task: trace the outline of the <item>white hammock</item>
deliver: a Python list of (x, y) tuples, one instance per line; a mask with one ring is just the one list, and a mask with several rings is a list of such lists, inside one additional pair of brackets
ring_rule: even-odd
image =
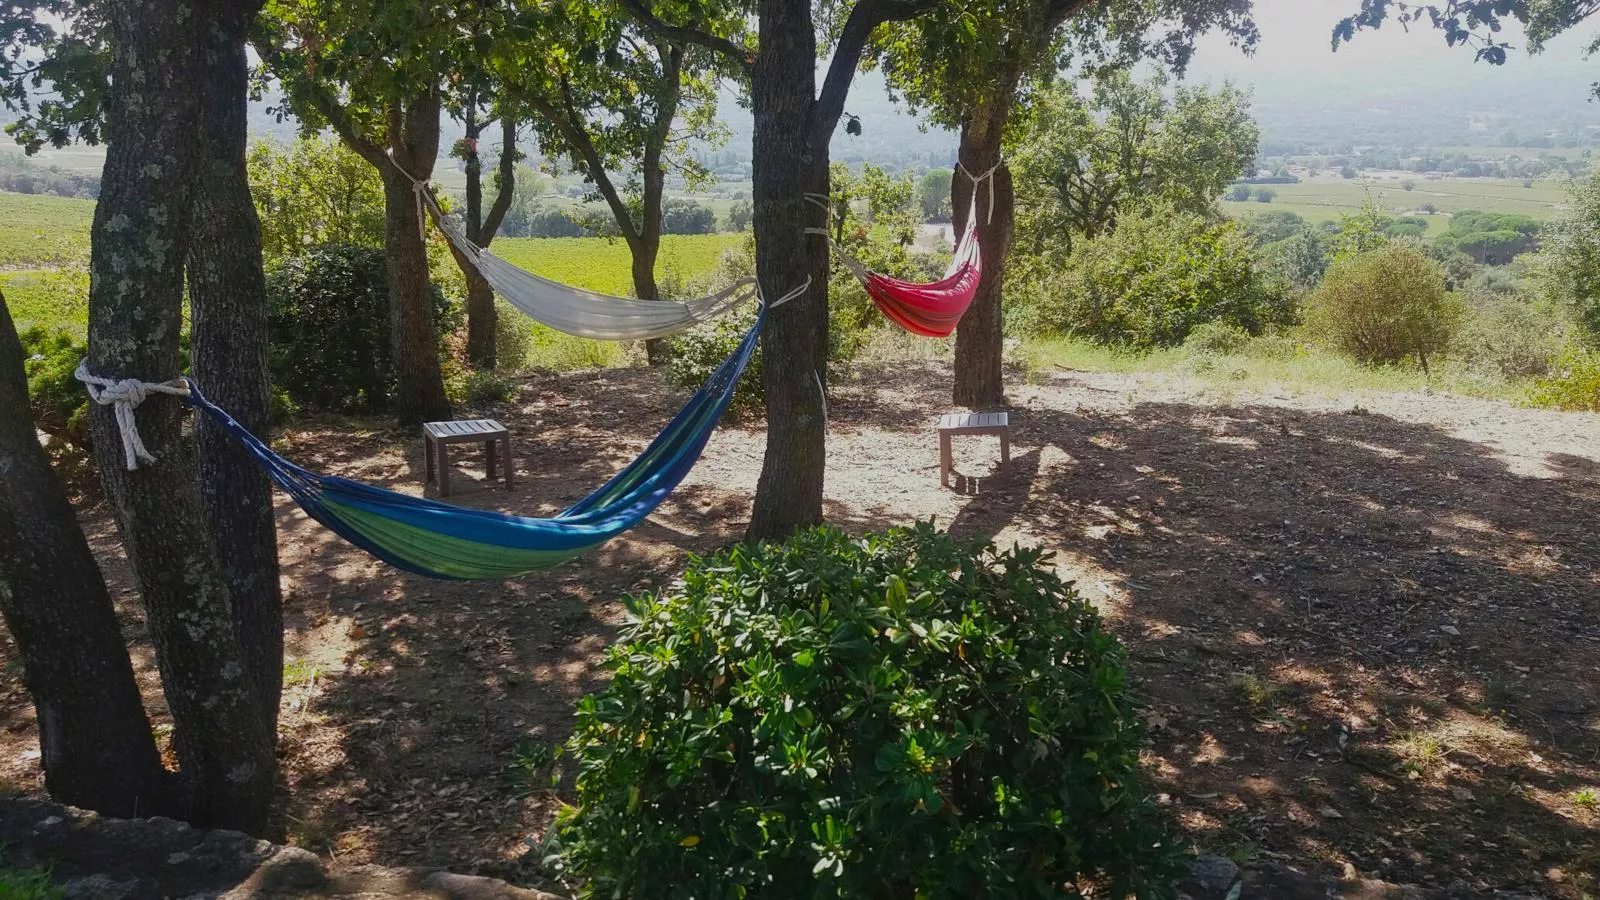
[(614, 296), (576, 288), (528, 272), (475, 245), (451, 222), (422, 182), (414, 181), (419, 203), (427, 208), (449, 242), (502, 298), (533, 319), (559, 331), (580, 337), (609, 341), (632, 341), (666, 337), (714, 318), (758, 294), (755, 278), (743, 278), (716, 294), (686, 301), (647, 301)]

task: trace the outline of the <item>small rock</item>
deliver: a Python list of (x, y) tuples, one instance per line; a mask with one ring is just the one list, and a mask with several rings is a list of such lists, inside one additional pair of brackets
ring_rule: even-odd
[(1439, 630), (1444, 633), (1451, 636), (1460, 636), (1461, 633), (1459, 629), (1451, 625), (1439, 625)]
[(1227, 900), (1232, 889), (1240, 880), (1240, 870), (1237, 864), (1227, 858), (1218, 856), (1202, 856), (1192, 862), (1187, 876), (1180, 884), (1180, 890), (1193, 900)]

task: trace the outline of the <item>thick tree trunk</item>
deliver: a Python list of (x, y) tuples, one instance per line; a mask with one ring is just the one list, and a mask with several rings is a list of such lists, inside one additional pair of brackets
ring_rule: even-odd
[(828, 136), (811, 134), (815, 83), (816, 47), (809, 0), (762, 0), (759, 4), (759, 47), (751, 76), (754, 119), (753, 152), (753, 221), (760, 286), (770, 301), (811, 279), (808, 292), (771, 312), (761, 342), (767, 426), (767, 443), (747, 540), (781, 539), (800, 528), (821, 523), (825, 464), (825, 397), (828, 325), (826, 245), (821, 238), (804, 235), (803, 228), (819, 219), (803, 194), (828, 191)]
[[(270, 398), (266, 364), (267, 320), (260, 228), (249, 187), (246, 164), (248, 64), (243, 41), (259, 3), (247, 2), (227, 5), (203, 55), (207, 91), (198, 143), (200, 154), (194, 212), (194, 231), (187, 260), (192, 316), (192, 371), (206, 395), (253, 433), (267, 433)], [(230, 590), (233, 614), (247, 676), (256, 693), (258, 714), (268, 732), (276, 733), (283, 667), (283, 625), (272, 488), (261, 468), (216, 424), (204, 416), (195, 423), (200, 495)]]
[[(387, 166), (383, 171), (386, 199), (386, 258), (391, 310), (392, 337), (397, 376), (395, 411), (400, 425), (415, 425), (425, 421), (450, 419), (452, 413), (444, 390), (439, 349), (439, 337), (433, 308), (427, 252), (422, 230), (423, 219), (411, 180)], [(390, 112), (390, 139), (396, 161), (410, 176), (425, 181), (430, 178), (436, 161), (440, 131), (440, 102), (437, 90), (412, 99), (403, 109)]]
[(55, 800), (113, 816), (183, 815), (184, 809), (174, 777), (163, 769), (110, 597), (69, 502), (38, 442), (30, 417), (23, 352), (4, 300), (0, 297), (0, 500), (0, 610), (22, 656), (24, 680), (35, 705), (46, 788)]
[[(968, 215), (975, 215), (984, 269), (976, 296), (961, 321), (956, 336), (953, 394), (953, 403), (978, 410), (999, 408), (1005, 405), (1002, 367), (1003, 339), (1001, 302), (1007, 258), (1014, 233), (1014, 195), (1010, 170), (1003, 164), (978, 186), (974, 208), (973, 182), (957, 168), (952, 179), (952, 211), (957, 235), (964, 230)], [(1001, 144), (1013, 88), (1007, 88), (1002, 101), (976, 113), (962, 126), (958, 158), (967, 171), (978, 177), (1001, 161)]]
[[(264, 832), (271, 806), (274, 764), (272, 732), (263, 727), (235, 631), (227, 580), (204, 520), (193, 448), (181, 435), (182, 401), (156, 394), (137, 410), (137, 424), (155, 461), (126, 472), (122, 442), (111, 408), (96, 406), (91, 416), (97, 465), (140, 587), (174, 725), (174, 747), (192, 798), (191, 818), (201, 825)], [(208, 77), (200, 55), (212, 17), (209, 5), (190, 0), (112, 4), (112, 91), (107, 124), (111, 135), (92, 229), (89, 316), (89, 366), (97, 375), (160, 382), (177, 376), (184, 258), (190, 240), (202, 96), (194, 88)]]

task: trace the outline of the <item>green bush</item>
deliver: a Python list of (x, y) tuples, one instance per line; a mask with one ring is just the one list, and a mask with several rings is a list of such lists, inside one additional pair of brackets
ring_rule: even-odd
[(1018, 301), (1014, 322), (1020, 330), (1043, 334), (1075, 334), (1106, 344), (1120, 344), (1142, 349), (1182, 344), (1192, 329), (1205, 322), (1225, 322), (1252, 333), (1292, 318), (1292, 303), (1259, 263), (1251, 239), (1235, 221), (1211, 222), (1203, 217), (1164, 209), (1121, 219), (1114, 231), (1078, 243), (1064, 261), (1049, 253), (1019, 261)]
[[(744, 314), (727, 314), (712, 322), (697, 326), (668, 339), (668, 378), (675, 385), (685, 388), (698, 388), (723, 361), (734, 352), (752, 324), (754, 313), (753, 309)], [(735, 390), (730, 408), (738, 414), (747, 414), (761, 409), (764, 404), (764, 394), (762, 382), (762, 354), (759, 349), (753, 355)]]
[[(274, 381), (298, 405), (341, 411), (374, 412), (387, 408), (395, 379), (390, 332), (389, 298), (383, 250), (355, 246), (325, 246), (286, 260), (268, 275), (269, 363)], [(433, 289), (435, 312), (444, 332), (449, 332), (455, 312), (437, 287)]]
[(1207, 322), (1195, 327), (1189, 334), (1183, 344), (1184, 349), (1192, 354), (1229, 355), (1241, 352), (1251, 342), (1251, 335), (1238, 326), (1223, 322)]
[(507, 402), (515, 396), (517, 388), (516, 382), (494, 371), (471, 370), (466, 373), (461, 385), (460, 400), (469, 407), (480, 407)]
[(1305, 314), (1308, 331), (1322, 341), (1366, 364), (1395, 363), (1414, 355), (1426, 370), (1429, 356), (1447, 348), (1464, 312), (1460, 301), (1447, 292), (1438, 265), (1413, 247), (1402, 244), (1382, 244), (1373, 249), (1358, 252), (1338, 260), (1306, 301)]
[(1571, 346), (1558, 360), (1550, 374), (1537, 380), (1530, 393), (1529, 400), (1533, 405), (1575, 411), (1600, 411), (1600, 352)]
[(1452, 355), (1476, 371), (1512, 378), (1549, 374), (1567, 344), (1567, 324), (1555, 311), (1545, 306), (1534, 305), (1513, 297), (1492, 300), (1466, 317), (1463, 325), (1453, 338)]
[(577, 729), (564, 751), (576, 762), (575, 805), (562, 810), (551, 833), (547, 863), (581, 883), (584, 897), (1002, 898), (1170, 896), (1176, 850), (1140, 782), (1139, 754), (1146, 740), (1126, 682), (1123, 650), (1091, 606), (1052, 573), (1042, 551), (963, 545), (925, 524), (857, 538), (824, 527), (799, 534), (785, 544), (742, 547), (692, 562), (680, 581), (661, 593), (628, 600), (632, 621), (607, 657), (614, 675), (606, 689), (579, 702)]
[(50, 438), (48, 449), (58, 464), (74, 467), (86, 463), (91, 446), (87, 392), (74, 375), (78, 365), (87, 355), (87, 346), (66, 329), (52, 329), (36, 326), (22, 331), (20, 335), (32, 417), (36, 428)]

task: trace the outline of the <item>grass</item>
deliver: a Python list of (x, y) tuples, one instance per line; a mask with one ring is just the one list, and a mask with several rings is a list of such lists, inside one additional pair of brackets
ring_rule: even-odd
[[(1338, 220), (1342, 216), (1359, 212), (1369, 196), (1381, 208), (1393, 214), (1412, 214), (1422, 203), (1432, 203), (1442, 213), (1452, 213), (1465, 209), (1528, 215), (1549, 220), (1566, 197), (1565, 184), (1558, 180), (1539, 180), (1526, 189), (1518, 179), (1430, 179), (1416, 176), (1414, 189), (1406, 192), (1398, 181), (1320, 180), (1296, 184), (1266, 185), (1277, 194), (1273, 203), (1265, 204), (1254, 201), (1222, 201), (1221, 205), (1228, 214), (1243, 218), (1273, 210), (1295, 212), (1313, 223)], [(1449, 215), (1423, 216), (1429, 223), (1428, 233), (1431, 237), (1448, 229)]]
[(56, 900), (65, 896), (51, 880), (47, 871), (33, 868), (15, 868), (0, 866), (0, 900)]
[(19, 330), (24, 330), (35, 325), (50, 327), (64, 327), (82, 337), (86, 333), (88, 280), (86, 272), (80, 268), (67, 268), (62, 270), (36, 269), (0, 271), (0, 290)]
[(89, 236), (95, 205), (94, 201), (65, 198), (53, 195), (37, 195), (0, 192), (0, 270), (16, 268), (35, 268), (88, 262)]
[(1281, 339), (1260, 339), (1239, 355), (1199, 354), (1179, 348), (1139, 352), (1099, 345), (1078, 337), (1031, 338), (1018, 346), (1015, 356), (1033, 380), (1046, 380), (1058, 372), (1161, 373), (1191, 378), (1226, 395), (1237, 393), (1285, 393), (1298, 396), (1340, 397), (1353, 393), (1371, 392), (1384, 393), (1440, 392), (1491, 399), (1519, 401), (1528, 397), (1529, 382), (1496, 379), (1470, 372), (1447, 360), (1435, 361), (1430, 374), (1413, 365), (1369, 367), (1354, 360), (1320, 348), (1294, 345)]
[[(561, 283), (609, 294), (627, 296), (632, 295), (631, 258), (625, 241), (599, 238), (501, 238), (491, 245), (495, 254), (518, 266)], [(712, 272), (726, 250), (736, 247), (743, 235), (720, 233), (708, 235), (664, 235), (657, 265), (658, 276), (675, 275), (684, 279), (692, 279)]]

